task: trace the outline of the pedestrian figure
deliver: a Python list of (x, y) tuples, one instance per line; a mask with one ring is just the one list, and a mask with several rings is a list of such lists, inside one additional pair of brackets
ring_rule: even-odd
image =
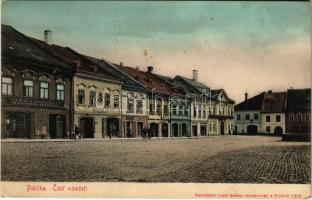
[(75, 126), (75, 135), (74, 139), (78, 138), (77, 137), (77, 135), (80, 140), (81, 138), (80, 129), (76, 124)]

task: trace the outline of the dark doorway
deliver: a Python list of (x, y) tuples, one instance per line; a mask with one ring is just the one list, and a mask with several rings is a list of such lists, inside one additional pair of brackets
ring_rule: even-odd
[(30, 113), (20, 112), (8, 112), (7, 111), (6, 116), (4, 119), (4, 132), (2, 137), (9, 138), (30, 138), (31, 136), (30, 129), (31, 131), (31, 115)]
[(163, 123), (162, 126), (162, 137), (168, 137), (168, 124), (167, 123)]
[(192, 130), (193, 136), (197, 136), (197, 125), (193, 125), (192, 128)]
[(133, 137), (133, 130), (132, 123), (130, 122), (126, 122), (126, 137), (130, 137), (128, 138)]
[(143, 124), (143, 122), (137, 122), (137, 133), (138, 135), (136, 136), (142, 136)]
[(257, 126), (255, 125), (248, 125), (247, 128), (247, 134), (257, 134), (258, 133), (257, 128)]
[(94, 138), (94, 120), (90, 117), (83, 117), (81, 118), (80, 119), (80, 132), (83, 138)]
[(220, 131), (221, 135), (224, 135), (224, 121), (220, 121)]
[(60, 138), (66, 138), (66, 117), (64, 115), (56, 114), (50, 114), (49, 117), (49, 134), (51, 139)]
[(206, 136), (206, 125), (204, 124), (200, 126), (200, 132), (201, 136)]
[(274, 134), (277, 135), (281, 136), (283, 133), (283, 129), (279, 126), (278, 126), (274, 128)]
[(179, 129), (178, 131), (179, 127), (178, 129), (178, 124), (175, 123), (172, 125), (173, 137), (179, 137)]
[(182, 137), (186, 137), (187, 135), (187, 125), (183, 123), (182, 126)]
[[(117, 118), (107, 118), (107, 135), (110, 137), (118, 137), (119, 135), (119, 119)], [(126, 126), (126, 136), (128, 136), (128, 131)], [(130, 129), (129, 132), (129, 136), (131, 132), (131, 131)]]
[(159, 127), (158, 124), (154, 123), (151, 123), (150, 126), (150, 131), (151, 137), (158, 137), (158, 131)]

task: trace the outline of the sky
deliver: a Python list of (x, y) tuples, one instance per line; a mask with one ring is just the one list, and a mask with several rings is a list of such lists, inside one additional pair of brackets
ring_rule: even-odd
[(225, 2), (143, 2), (65, 1), (7, 1), (2, 3), (2, 23), (12, 26), (24, 34), (43, 40), (43, 30), (48, 29), (52, 30), (52, 40), (54, 44), (70, 47), (83, 54), (105, 59), (118, 64), (122, 61), (124, 65), (135, 67), (139, 66), (141, 70), (146, 70), (146, 66), (154, 66), (155, 73), (171, 76), (180, 75), (191, 78), (193, 69), (198, 69), (199, 81), (214, 89), (224, 88), (229, 97), (238, 103), (243, 100), (245, 91), (251, 97), (266, 90), (284, 91), (291, 87), (296, 88), (309, 88), (311, 81), (311, 50), (310, 27), (311, 23), (310, 8), (310, 2), (249, 2), (245, 1)]

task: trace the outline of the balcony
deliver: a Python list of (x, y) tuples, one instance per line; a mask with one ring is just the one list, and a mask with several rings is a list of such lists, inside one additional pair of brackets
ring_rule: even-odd
[(64, 101), (56, 100), (43, 99), (26, 97), (7, 96), (2, 96), (2, 105), (6, 105), (19, 106), (25, 107), (44, 108), (64, 108)]

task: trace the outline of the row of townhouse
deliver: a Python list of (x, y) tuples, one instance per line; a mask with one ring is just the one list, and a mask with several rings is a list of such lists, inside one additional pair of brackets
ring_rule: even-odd
[(311, 109), (311, 89), (289, 89), (285, 92), (273, 92), (270, 90), (267, 92), (263, 92), (249, 99), (246, 92), (245, 96), (245, 100), (235, 106), (235, 132), (243, 134), (252, 134), (263, 133), (280, 135), (287, 134), (301, 134), (310, 135), (311, 131), (310, 121)]
[(162, 76), (154, 73), (151, 66), (145, 71), (125, 66), (121, 62), (118, 66), (104, 59), (99, 59), (81, 54), (70, 48), (50, 43), (50, 31), (44, 31), (45, 42), (40, 40), (26, 36), (10, 26), (2, 25), (2, 36), (1, 115), (1, 133), (2, 138), (68, 138), (74, 133), (75, 127), (79, 127), (83, 138), (132, 137), (140, 137), (144, 128), (149, 128), (152, 137), (187, 137), (229, 134), (233, 133), (234, 127), (233, 115), (234, 111), (234, 101), (229, 98), (223, 89), (219, 90), (212, 90), (198, 81), (198, 72), (193, 70), (193, 79), (177, 76), (173, 78)]

